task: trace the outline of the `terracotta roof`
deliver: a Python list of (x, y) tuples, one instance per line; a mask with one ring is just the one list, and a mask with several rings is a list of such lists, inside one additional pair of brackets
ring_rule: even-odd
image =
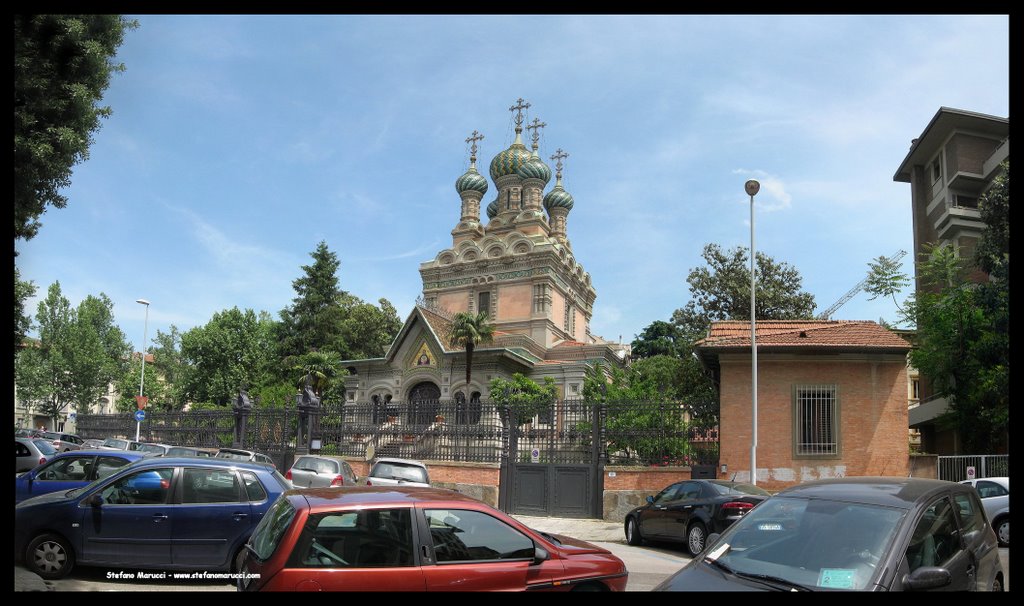
[(558, 343), (553, 347), (572, 347), (585, 346), (585, 343), (572, 340), (568, 340)]
[[(852, 348), (892, 349), (910, 350), (910, 344), (897, 334), (872, 321), (847, 321), (796, 320), (792, 321), (757, 321), (756, 326), (758, 347), (775, 347)], [(708, 336), (695, 344), (698, 349), (750, 348), (750, 321), (722, 321), (712, 323)]]

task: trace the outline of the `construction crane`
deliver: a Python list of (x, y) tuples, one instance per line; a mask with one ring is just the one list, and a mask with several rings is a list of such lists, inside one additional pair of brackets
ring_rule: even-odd
[[(817, 316), (817, 320), (828, 320), (831, 315), (863, 289), (869, 279), (869, 275), (823, 312)], [(902, 258), (907, 252), (903, 250), (900, 250), (895, 254), (887, 259), (891, 262), (894, 263)]]

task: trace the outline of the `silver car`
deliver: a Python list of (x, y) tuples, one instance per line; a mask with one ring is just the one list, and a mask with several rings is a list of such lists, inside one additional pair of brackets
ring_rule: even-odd
[(974, 486), (980, 497), (987, 516), (995, 532), (1001, 547), (1009, 547), (1009, 477), (987, 477), (961, 481), (961, 483)]
[(59, 452), (66, 452), (81, 449), (84, 441), (83, 439), (76, 435), (62, 432), (44, 432), (42, 437), (51, 442), (55, 450)]
[(293, 486), (297, 488), (314, 487), (349, 486), (355, 486), (358, 479), (350, 465), (345, 461), (339, 458), (324, 456), (305, 455), (299, 457), (286, 473), (285, 478), (292, 482)]
[(426, 465), (419, 461), (395, 458), (379, 458), (373, 465), (367, 480), (367, 485), (378, 486), (392, 485), (421, 486), (430, 486), (429, 476)]
[(31, 470), (38, 466), (43, 464), (57, 454), (50, 441), (43, 438), (22, 438), (16, 437), (16, 474), (22, 472)]

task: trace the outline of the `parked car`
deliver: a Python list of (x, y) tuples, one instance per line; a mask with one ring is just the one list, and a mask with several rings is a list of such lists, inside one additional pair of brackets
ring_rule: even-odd
[(256, 462), (270, 465), (276, 469), (276, 465), (268, 455), (252, 451), (228, 448), (219, 448), (214, 457), (240, 461), (245, 461)]
[(276, 470), (261, 464), (213, 459), (147, 457), (83, 488), (33, 497), (16, 504), (14, 532), (15, 558), (44, 579), (64, 578), (77, 564), (129, 569), (196, 570), (231, 570), (250, 534), (277, 497), (287, 488), (287, 483)]
[(167, 456), (172, 447), (169, 445), (157, 443), (139, 443), (139, 444), (136, 450), (140, 452), (150, 453), (156, 456)]
[(758, 504), (769, 497), (770, 493), (754, 485), (714, 479), (695, 479), (671, 484), (656, 495), (647, 497), (647, 504), (632, 510), (625, 517), (624, 526), (627, 542), (631, 545), (640, 545), (646, 540), (680, 542), (686, 544), (691, 554), (696, 555), (704, 549), (707, 537), (710, 533), (720, 533)]
[(489, 591), (494, 590), (625, 591), (628, 575), (624, 562), (606, 549), (569, 537), (538, 533), (487, 504), (449, 489), (404, 486), (301, 489), (290, 490), (279, 498), (252, 535), (239, 567), (238, 589), (250, 591), (305, 590), (344, 591)]
[(120, 450), (137, 451), (142, 442), (140, 442), (128, 439), (116, 438), (106, 438), (100, 448), (114, 450)]
[(72, 450), (76, 450), (81, 448), (84, 440), (77, 435), (58, 432), (44, 432), (42, 436), (45, 439), (50, 440), (55, 450), (59, 452), (66, 452)]
[(16, 477), (15, 490), (15, 503), (32, 497), (52, 492), (68, 490), (84, 486), (96, 480), (105, 478), (121, 467), (144, 458), (145, 453), (128, 451), (116, 452), (105, 450), (80, 450), (58, 454), (44, 464), (37, 467)]
[(83, 441), (82, 448), (85, 449), (94, 449), (103, 447), (104, 440), (100, 439), (87, 439)]
[(173, 446), (167, 450), (166, 456), (185, 456), (208, 457), (212, 457), (216, 454), (217, 449), (197, 447)]
[(358, 479), (349, 463), (339, 458), (324, 456), (305, 455), (299, 457), (285, 475), (294, 487), (356, 486)]
[(1001, 547), (1009, 547), (1009, 477), (989, 477), (962, 481), (961, 483), (974, 486), (980, 497), (988, 518), (995, 532)]
[(28, 428), (16, 428), (15, 433), (15, 437), (24, 437), (33, 438), (42, 437), (43, 431), (38, 429)]
[(22, 472), (30, 470), (45, 463), (48, 459), (56, 454), (56, 450), (52, 446), (51, 442), (42, 438), (22, 438), (16, 437), (16, 474)]
[(849, 477), (810, 482), (782, 490), (751, 510), (719, 536), (712, 535), (705, 550), (654, 590), (726, 591), (731, 590), (799, 591), (824, 589), (874, 591), (937, 590), (1002, 590), (1005, 584), (995, 533), (988, 524), (977, 491), (959, 483), (919, 478)]
[(378, 486), (396, 485), (417, 486), (423, 487), (430, 486), (430, 481), (426, 465), (419, 461), (406, 459), (382, 457), (375, 461), (367, 477), (367, 485)]

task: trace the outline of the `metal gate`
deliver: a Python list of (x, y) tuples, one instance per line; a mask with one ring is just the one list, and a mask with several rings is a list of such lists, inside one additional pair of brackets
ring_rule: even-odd
[(937, 473), (938, 479), (943, 480), (958, 482), (969, 478), (969, 468), (974, 470), (974, 478), (1009, 476), (1009, 455), (959, 455), (957, 456), (938, 456), (938, 466)]
[(523, 425), (509, 423), (506, 464), (502, 466), (501, 497), (503, 510), (522, 515), (547, 516), (575, 518), (601, 518), (603, 514), (603, 456), (600, 441), (592, 438), (599, 433), (598, 407), (581, 401), (561, 401), (553, 404)]

